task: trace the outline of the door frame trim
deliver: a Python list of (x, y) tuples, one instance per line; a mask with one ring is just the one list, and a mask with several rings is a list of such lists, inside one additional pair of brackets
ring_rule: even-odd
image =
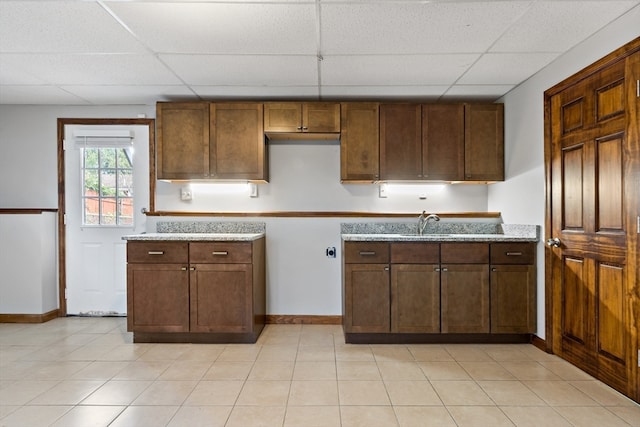
[[(140, 118), (136, 119), (120, 118), (98, 119), (100, 118), (57, 118), (57, 160), (58, 182), (58, 273), (59, 279), (58, 284), (59, 304), (58, 317), (65, 317), (67, 314), (67, 305), (65, 296), (66, 282), (66, 230), (64, 222), (66, 201), (65, 194), (66, 187), (65, 178), (65, 168), (64, 151), (65, 125), (96, 125), (100, 126), (121, 125), (140, 125), (148, 127), (149, 143), (149, 154), (150, 164), (155, 164), (155, 119), (151, 118)], [(149, 174), (150, 192), (149, 209), (152, 213), (155, 210), (153, 193), (155, 195), (155, 168), (150, 168)]]

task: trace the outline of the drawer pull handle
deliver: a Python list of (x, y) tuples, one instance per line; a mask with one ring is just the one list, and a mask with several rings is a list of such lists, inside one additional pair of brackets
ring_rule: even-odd
[(164, 251), (148, 251), (148, 255), (164, 255)]
[(226, 256), (228, 255), (228, 251), (214, 251), (213, 250), (212, 255), (217, 256)]
[(522, 252), (506, 252), (506, 256), (521, 256), (523, 255)]
[(376, 254), (376, 252), (374, 251), (361, 251), (359, 252), (360, 256), (375, 256)]

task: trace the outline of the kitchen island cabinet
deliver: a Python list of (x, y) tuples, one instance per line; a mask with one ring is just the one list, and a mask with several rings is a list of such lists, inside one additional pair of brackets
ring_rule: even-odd
[(161, 240), (129, 241), (127, 245), (128, 330), (134, 333), (134, 342), (255, 342), (264, 327), (266, 312), (265, 265), (265, 236), (253, 235), (241, 241), (217, 240), (213, 234), (208, 241), (177, 241)]

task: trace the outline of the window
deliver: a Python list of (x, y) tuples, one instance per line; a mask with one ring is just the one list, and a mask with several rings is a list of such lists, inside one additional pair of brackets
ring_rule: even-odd
[(101, 147), (93, 145), (81, 147), (82, 165), (81, 169), (82, 175), (82, 205), (83, 209), (82, 224), (86, 226), (133, 226), (133, 149), (130, 145), (126, 147)]

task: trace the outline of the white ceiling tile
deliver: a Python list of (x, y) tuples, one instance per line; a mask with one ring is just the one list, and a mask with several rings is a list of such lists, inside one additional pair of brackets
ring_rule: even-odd
[(392, 55), (332, 56), (325, 56), (321, 64), (322, 81), (323, 85), (363, 85), (368, 86), (407, 85), (411, 86), (430, 85), (447, 85), (456, 81), (479, 56), (475, 54), (455, 54), (451, 55)]
[(495, 44), (491, 49), (492, 52), (564, 52), (602, 27), (604, 23), (608, 23), (633, 7), (638, 5), (638, 1), (536, 1), (532, 6)]
[(532, 75), (532, 70), (539, 70), (547, 65), (559, 55), (554, 53), (522, 54), (498, 53), (491, 53), (484, 55), (471, 67), (467, 73), (459, 79), (457, 83), (467, 85), (493, 85), (516, 84), (520, 83)]
[(179, 80), (171, 73), (155, 57), (148, 55), (125, 54), (121, 55), (99, 55), (81, 54), (77, 55), (17, 54), (7, 54), (2, 57), (7, 58), (17, 66), (24, 68), (38, 69), (40, 78), (50, 83), (64, 85), (85, 84), (108, 85), (129, 85), (136, 84), (163, 85), (180, 84)]
[(504, 1), (500, 2), (459, 2), (373, 3), (361, 4), (321, 3), (321, 54), (406, 53), (482, 52), (489, 48), (500, 34), (525, 11), (530, 2), (526, 1)]
[(96, 52), (107, 53), (131, 53), (144, 51), (144, 47), (96, 2), (69, 1), (41, 2), (17, 1), (0, 1), (0, 52), (51, 52), (74, 53)]
[(396, 86), (322, 86), (322, 97), (329, 99), (343, 99), (347, 100), (356, 99), (417, 99), (423, 101), (427, 101), (436, 100), (447, 90), (448, 86)]
[(515, 85), (454, 85), (448, 89), (441, 99), (446, 100), (452, 100), (450, 101), (458, 100), (479, 101), (481, 100), (494, 101), (502, 96), (515, 87)]
[(253, 86), (297, 86), (318, 85), (318, 68), (316, 56), (266, 55), (161, 55), (160, 59), (166, 63), (182, 80), (191, 85), (228, 86), (226, 85)]
[(55, 86), (41, 86), (43, 85), (32, 86), (28, 85), (22, 86), (0, 85), (0, 104), (18, 104), (37, 105), (41, 104), (56, 105), (85, 105), (90, 104), (85, 100), (77, 97)]
[(244, 99), (253, 100), (288, 99), (317, 100), (319, 95), (317, 86), (308, 86), (304, 87), (296, 86), (279, 87), (271, 86), (193, 86), (192, 89), (202, 98), (207, 100), (226, 99)]
[[(24, 68), (24, 64), (17, 64), (4, 54), (0, 54), (0, 84), (25, 85), (37, 85), (46, 84), (46, 82), (37, 76), (38, 71), (31, 68)], [(34, 74), (30, 73), (32, 69), (36, 73)]]
[(194, 99), (194, 92), (183, 86), (148, 86), (144, 85), (114, 86), (109, 85), (97, 86), (93, 85), (87, 86), (69, 85), (62, 86), (62, 89), (83, 99), (90, 99), (92, 104), (103, 105), (153, 105), (159, 101), (176, 101)]
[(278, 4), (210, 3), (151, 3), (107, 2), (108, 5), (145, 44), (155, 51), (166, 53), (228, 53), (232, 54), (249, 53), (261, 54), (270, 53), (303, 54), (315, 54), (317, 50), (316, 41), (315, 4)]

